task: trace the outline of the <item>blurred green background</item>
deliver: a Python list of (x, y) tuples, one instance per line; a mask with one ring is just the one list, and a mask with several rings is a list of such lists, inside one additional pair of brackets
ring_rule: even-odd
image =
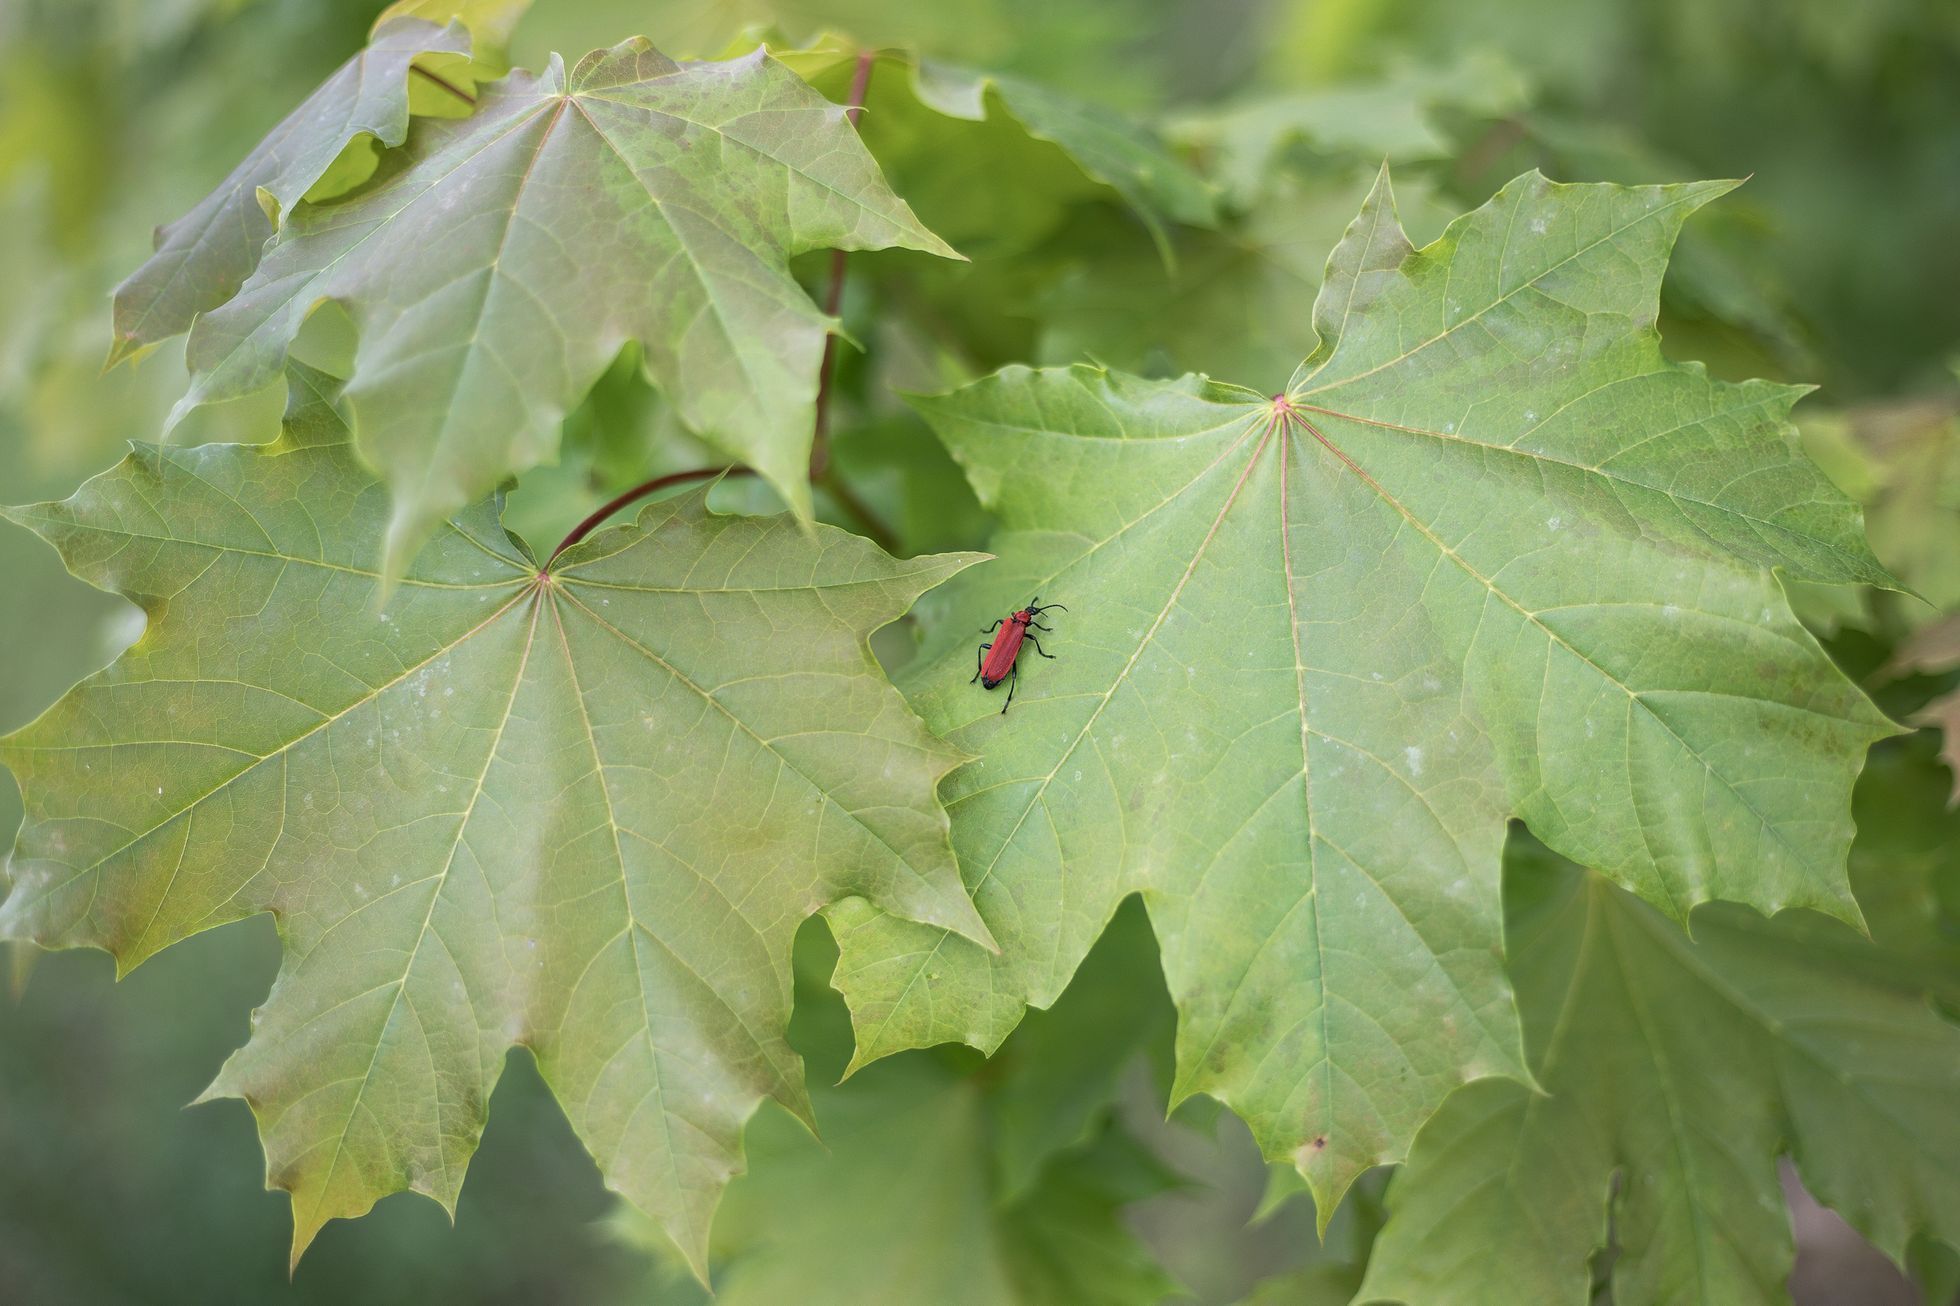
[[(1391, 155), (1410, 228), (1423, 236), (1529, 166), (1568, 181), (1750, 176), (1746, 188), (1692, 225), (1669, 281), (1664, 325), (1673, 355), (1705, 358), (1718, 373), (1816, 381), (1804, 432), (1829, 470), (1869, 504), (1878, 550), (1937, 605), (1960, 604), (1960, 6), (1949, 0), (1325, 0), (964, 0), (957, 5), (898, 0), (539, 0), (517, 35), (519, 64), (647, 33), (676, 55), (714, 53), (752, 23), (801, 39), (828, 29), (1031, 80), (1152, 122), (1223, 186), (1230, 215), (1222, 232), (1173, 231), (1174, 272), (1136, 221), (1102, 195), (1084, 194), (1064, 221), (1017, 234), (1022, 283), (1000, 285), (951, 336), (952, 371), (1090, 356), (1133, 368), (1285, 373), (1303, 350), (1311, 292), (1367, 170)], [(453, 1228), (433, 1203), (398, 1195), (365, 1220), (330, 1226), (289, 1283), (285, 1197), (261, 1191), (262, 1157), (242, 1103), (184, 1109), (244, 1034), (278, 960), (270, 924), (260, 919), (197, 938), (114, 985), (106, 956), (42, 956), (14, 1003), (0, 1003), (0, 1300), (31, 1302), (687, 1302), (704, 1298), (607, 1194), (522, 1053), (513, 1054)], [(1105, 1251), (1094, 1278), (1181, 1300), (1341, 1301), (1353, 1285), (1381, 1185), (1365, 1182), (1321, 1250), (1304, 1199), (1267, 1191), (1266, 1170), (1235, 1120), (1194, 1108), (1160, 1122), (1170, 1017), (1141, 915), (1127, 911), (1062, 1004), (1027, 1025), (991, 1064), (953, 1051), (902, 1056), (819, 1098), (830, 1152), (767, 1113), (750, 1132), (758, 1176), (735, 1185), (719, 1235), (733, 1300), (778, 1301), (824, 1255), (856, 1274), (835, 1227), (785, 1220), (797, 1193), (857, 1181), (877, 1219), (970, 1219), (1007, 1293), (1056, 1226)], [(377, 0), (0, 0), (0, 501), (64, 496), (134, 439), (154, 439), (183, 379), (179, 348), (104, 375), (109, 289), (147, 254), (150, 228), (183, 212), (366, 34)], [(139, 633), (135, 610), (72, 581), (26, 531), (0, 527), (0, 729), (18, 725)], [(1935, 609), (1886, 595), (1803, 593), (1804, 612), (1902, 717), (1954, 683), (1950, 666), (1883, 669)], [(802, 939), (797, 1037), (818, 1084), (832, 1081), (845, 1051), (822, 933)], [(879, 1178), (880, 1153), (924, 1148), (999, 1200), (970, 1212)], [(846, 472), (944, 475), (944, 458), (890, 450), (896, 434), (867, 417), (837, 445)], [(264, 438), (279, 401), (273, 394), (197, 414), (173, 439)], [(1933, 814), (1944, 777), (1927, 738), (1893, 750), (1928, 795), (1929, 849), (1953, 839)], [(1042, 1067), (1091, 1045), (1108, 1072), (1072, 1098)], [(881, 499), (908, 546), (938, 547), (946, 513), (910, 521)], [(598, 457), (568, 473), (570, 497), (588, 502), (606, 482)], [(0, 779), (0, 836), (11, 838), (19, 800)], [(902, 194), (935, 183), (889, 163)], [(541, 492), (540, 521), (568, 511)], [(605, 424), (600, 402), (573, 421)], [(1013, 187), (1008, 175), (956, 184)]]

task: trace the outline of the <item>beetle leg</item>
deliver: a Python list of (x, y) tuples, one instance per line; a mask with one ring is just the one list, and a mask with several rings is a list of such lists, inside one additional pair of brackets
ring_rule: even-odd
[(1010, 673), (1009, 684), (1009, 693), (1001, 711), (1004, 716), (1011, 703), (1014, 691), (1018, 683), (1018, 661)]
[(1047, 627), (1036, 622), (1030, 622), (1029, 624), (1032, 629), (1040, 630), (1045, 632), (1052, 633), (1052, 628)]
[(1032, 644), (1039, 655), (1050, 660), (1058, 660), (1052, 655), (1047, 655), (1040, 645), (1038, 639), (1034, 635), (1030, 634), (1026, 636), (1028, 642)]
[(992, 633), (1000, 627), (1004, 619), (997, 619), (991, 626), (982, 629), (981, 633)]
[(974, 677), (970, 679), (969, 684), (975, 683), (980, 677), (983, 665), (984, 655), (992, 646), (991, 642), (981, 645), (976, 651), (976, 669)]

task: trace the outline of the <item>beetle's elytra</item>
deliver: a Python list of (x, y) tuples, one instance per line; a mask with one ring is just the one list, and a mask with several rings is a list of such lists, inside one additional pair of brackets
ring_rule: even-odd
[(992, 690), (1005, 680), (1009, 682), (1009, 693), (1001, 711), (1004, 715), (1018, 683), (1018, 659), (1024, 640), (1032, 645), (1039, 656), (1055, 660), (1053, 656), (1046, 653), (1030, 630), (1053, 631), (1036, 620), (1046, 611), (1068, 609), (1062, 604), (1041, 605), (1037, 596), (1028, 606), (1013, 612), (982, 630), (983, 634), (1000, 631), (993, 641), (979, 646), (976, 655), (976, 671), (973, 679), (979, 681), (985, 690)]

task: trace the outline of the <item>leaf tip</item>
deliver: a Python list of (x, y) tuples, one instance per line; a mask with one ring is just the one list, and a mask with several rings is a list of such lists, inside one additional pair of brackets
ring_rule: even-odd
[(185, 418), (203, 404), (199, 383), (194, 381), (192, 387), (172, 405), (161, 426), (160, 437), (167, 440)]
[(296, 1278), (297, 1267), (318, 1231), (318, 1226), (307, 1230), (300, 1222), (295, 1209), (293, 1238), (289, 1255), (288, 1272), (289, 1284)]
[(907, 204), (906, 213), (915, 232), (905, 247), (953, 261), (972, 263), (971, 259), (951, 245), (916, 218)]
[(100, 369), (100, 375), (106, 375), (126, 362), (133, 364), (145, 356), (155, 348), (155, 342), (142, 341), (132, 332), (119, 332), (113, 338)]
[(834, 1086), (842, 1086), (867, 1065), (879, 1058), (875, 1053), (868, 1052), (862, 1041), (854, 1040), (852, 1054), (848, 1062), (837, 1078)]
[(925, 922), (948, 930), (984, 949), (993, 956), (1002, 955), (1002, 949), (966, 891), (961, 887), (958, 891), (944, 896), (951, 900), (952, 906), (937, 906), (927, 914), (935, 918)]
[(995, 560), (995, 554), (975, 551), (956, 551), (921, 555), (910, 560), (918, 569), (915, 574), (922, 583), (919, 588), (921, 593), (939, 586), (962, 572), (982, 563)]
[(684, 1231), (675, 1229), (662, 1220), (660, 1224), (675, 1248), (681, 1255), (691, 1274), (711, 1299), (715, 1295), (711, 1280), (709, 1239), (708, 1228), (698, 1222)]
[[(15, 1006), (21, 1005), (37, 964), (40, 949), (30, 942), (23, 940), (11, 940), (1, 945), (6, 950), (7, 988), (9, 1002)], [(0, 882), (4, 882), (4, 877), (0, 875)]]
[[(1779, 906), (1776, 910), (1763, 912), (1764, 918), (1772, 918), (1784, 911), (1799, 908), (1806, 908), (1840, 921), (1869, 942), (1872, 938), (1870, 927), (1861, 906), (1852, 891), (1847, 876), (1841, 878), (1813, 899), (1795, 899)], [(1898, 734), (1912, 733), (1909, 729), (1899, 728)]]
[(421, 513), (398, 500), (393, 508), (385, 535), (381, 559), (372, 602), (374, 611), (378, 612), (387, 605), (404, 576), (408, 565), (427, 538), (429, 531)]

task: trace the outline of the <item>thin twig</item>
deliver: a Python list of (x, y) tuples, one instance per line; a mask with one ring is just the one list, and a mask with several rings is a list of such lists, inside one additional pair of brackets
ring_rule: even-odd
[[(826, 335), (816, 400), (810, 475), (812, 482), (821, 482), (838, 504), (859, 521), (866, 536), (888, 553), (897, 553), (898, 540), (871, 509), (838, 478), (828, 475), (828, 415), (836, 357), (837, 335)], [(659, 476), (623, 492), (591, 513), (565, 536), (544, 565), (548, 572), (557, 558), (620, 510), (641, 499), (675, 485), (726, 475), (752, 475), (754, 470), (742, 465), (691, 470)], [(846, 109), (848, 119), (854, 128), (861, 113), (872, 69), (877, 59), (873, 51), (858, 54)], [(824, 310), (834, 320), (841, 306), (846, 268), (846, 251), (833, 249)], [(475, 99), (425, 69), (413, 66), (413, 70), (474, 105)]]
[(1527, 124), (1518, 115), (1509, 115), (1491, 123), (1480, 137), (1460, 156), (1456, 166), (1458, 184), (1474, 188), (1483, 175), (1513, 148), (1527, 140), (1529, 134)]
[(820, 483), (831, 496), (863, 529), (863, 534), (888, 554), (896, 556), (900, 551), (900, 545), (894, 533), (842, 478), (832, 474), (825, 474)]
[(418, 65), (410, 64), (410, 71), (418, 75), (473, 107), (477, 104), (477, 98), (446, 79)]
[(626, 506), (663, 489), (693, 481), (709, 479), (723, 475), (736, 476), (753, 474), (752, 469), (742, 466), (695, 469), (656, 477), (622, 493), (593, 511), (567, 534), (547, 560), (544, 569), (548, 571), (562, 553), (582, 540), (607, 519)]
[[(823, 477), (828, 465), (829, 410), (838, 350), (838, 335), (827, 332), (821, 361), (810, 462), (810, 477), (814, 481)], [(846, 106), (846, 117), (854, 129), (858, 125), (876, 55), (872, 50), (859, 52)], [(824, 313), (834, 321), (841, 309), (847, 266), (847, 252), (842, 249), (834, 249), (831, 254), (824, 306)]]

